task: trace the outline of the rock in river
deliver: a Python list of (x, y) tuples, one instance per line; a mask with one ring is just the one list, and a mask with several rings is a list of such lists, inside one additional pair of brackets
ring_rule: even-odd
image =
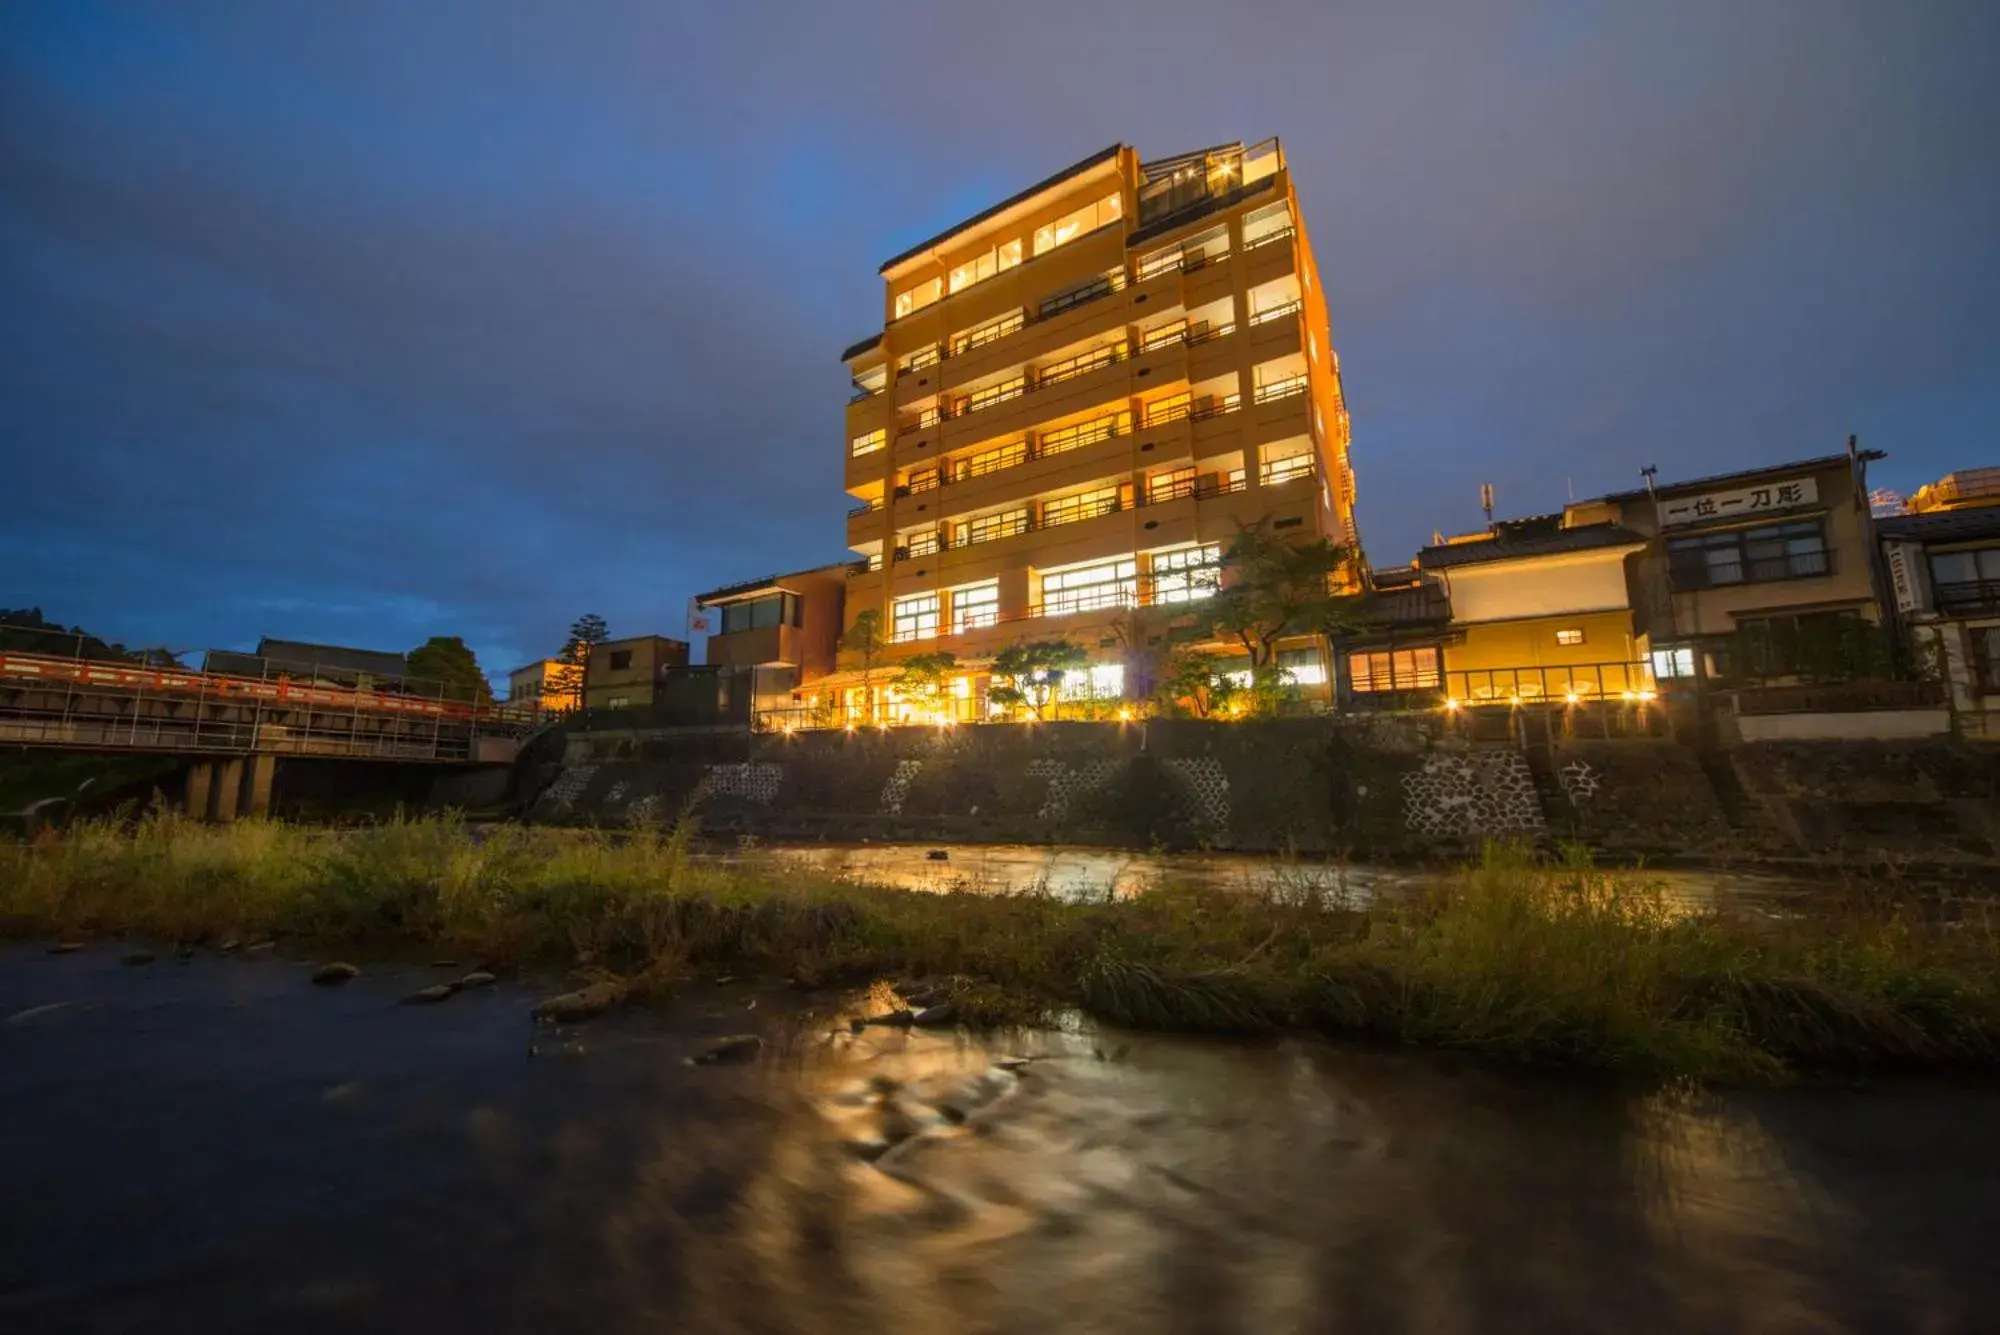
[(404, 997), (401, 1003), (411, 1005), (440, 1003), (448, 999), (456, 989), (448, 984), (439, 984), (420, 989)]
[(910, 1023), (920, 1027), (930, 1027), (954, 1024), (956, 1013), (954, 1005), (948, 1000), (928, 1007), (917, 1013), (911, 1018)]
[(80, 952), (86, 948), (86, 944), (82, 942), (68, 941), (60, 942), (49, 948), (49, 955), (62, 955)]
[(496, 977), (493, 973), (483, 970), (476, 970), (465, 975), (458, 980), (457, 987), (462, 988), (474, 988), (487, 986), (492, 984), (496, 981)]
[(617, 982), (603, 980), (578, 991), (556, 995), (543, 1001), (536, 1009), (537, 1018), (554, 1023), (571, 1023), (595, 1017), (614, 1007), (624, 998), (625, 988)]
[(730, 1064), (744, 1062), (754, 1059), (762, 1050), (763, 1042), (758, 1035), (740, 1034), (716, 1039), (693, 1059), (697, 1064)]
[(349, 981), (358, 975), (359, 971), (353, 964), (344, 962), (330, 962), (319, 967), (313, 974), (311, 980), (314, 984), (325, 986), (337, 985)]

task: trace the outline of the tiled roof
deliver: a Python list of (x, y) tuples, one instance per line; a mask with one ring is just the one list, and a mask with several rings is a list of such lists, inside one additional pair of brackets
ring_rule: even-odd
[(1642, 534), (1616, 524), (1602, 523), (1555, 529), (1544, 533), (1500, 535), (1486, 540), (1427, 547), (1418, 554), (1417, 565), (1425, 570), (1551, 555), (1601, 548), (1643, 544), (1646, 540)]
[(1881, 518), (1875, 522), (1879, 536), (1905, 539), (1926, 543), (1947, 543), (2000, 537), (2000, 505)]
[[(1848, 455), (1837, 454), (1685, 480), (1654, 483), (1654, 490), (1659, 493), (1676, 492), (1690, 488), (1752, 480), (1774, 474), (1832, 467), (1848, 463)], [(1642, 488), (1609, 494), (1602, 499), (1618, 502), (1646, 499), (1648, 491)], [(1862, 451), (1861, 458), (1872, 460), (1884, 457), (1880, 451)]]
[(1364, 597), (1361, 606), (1361, 618), (1365, 627), (1374, 629), (1448, 622), (1450, 615), (1449, 599), (1443, 586), (1433, 579), (1401, 587), (1375, 590)]

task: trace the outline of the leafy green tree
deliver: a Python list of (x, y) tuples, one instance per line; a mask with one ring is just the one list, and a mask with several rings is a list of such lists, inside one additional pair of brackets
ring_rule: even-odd
[(1241, 693), (1240, 688), (1221, 671), (1221, 661), (1216, 655), (1184, 646), (1172, 653), (1155, 689), (1153, 700), (1163, 711), (1205, 719), (1225, 715)]
[(1241, 527), (1224, 556), (1224, 565), (1234, 578), (1206, 602), (1205, 613), (1215, 636), (1240, 643), (1249, 657), (1254, 688), (1275, 689), (1283, 684), (1276, 663), (1278, 642), (1305, 634), (1331, 635), (1358, 625), (1355, 598), (1337, 592), (1336, 580), (1351, 567), (1353, 552), (1324, 538), (1294, 543), (1275, 534), (1265, 522)]
[(899, 697), (912, 703), (926, 716), (943, 719), (950, 704), (950, 683), (958, 668), (956, 655), (948, 651), (939, 651), (911, 656), (901, 661), (899, 673), (893, 684)]
[(872, 687), (872, 671), (888, 643), (883, 632), (881, 612), (872, 608), (861, 611), (842, 635), (837, 647), (859, 661), (861, 667), (864, 704), (867, 716), (863, 721), (872, 721), (874, 698)]
[(1045, 711), (1058, 700), (1061, 682), (1068, 673), (1082, 669), (1089, 663), (1088, 650), (1066, 638), (1017, 643), (1002, 650), (992, 661), (988, 700), (1009, 710), (1027, 709), (1037, 720), (1045, 717)]
[(445, 698), (490, 704), (492, 697), (490, 686), (472, 650), (457, 636), (438, 636), (406, 654), (406, 671), (413, 687), (426, 694), (436, 685)]

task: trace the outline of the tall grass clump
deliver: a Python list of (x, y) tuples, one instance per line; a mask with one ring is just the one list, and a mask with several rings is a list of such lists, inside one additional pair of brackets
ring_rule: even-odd
[(505, 963), (601, 971), (662, 985), (696, 967), (755, 971), (829, 984), (908, 975), (950, 980), (965, 1015), (1017, 1019), (1077, 1008), (1112, 1023), (1171, 1030), (1249, 1033), (1290, 1027), (1456, 1049), (1508, 1060), (1666, 1075), (1768, 1080), (1794, 1068), (1872, 1062), (1991, 1064), (2000, 1054), (2000, 956), (1990, 924), (1971, 913), (1952, 923), (1909, 910), (1898, 896), (1850, 895), (1787, 918), (1691, 909), (1640, 877), (1498, 846), (1433, 893), (1361, 906), (1301, 878), (1260, 893), (1171, 884), (1132, 899), (1074, 904), (1046, 894), (910, 893), (791, 872), (750, 874), (690, 856), (688, 828), (618, 832), (468, 827), (454, 818), (400, 819), (352, 830), (311, 829), (255, 820), (213, 827), (157, 812), (133, 821), (88, 822), (0, 848), (0, 934), (17, 938), (119, 933), (188, 942), (270, 935), (347, 949), (436, 949)]

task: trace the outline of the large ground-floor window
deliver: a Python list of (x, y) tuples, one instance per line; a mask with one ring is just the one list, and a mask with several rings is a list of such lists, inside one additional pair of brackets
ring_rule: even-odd
[(1440, 651), (1434, 646), (1407, 649), (1353, 652), (1347, 655), (1348, 675), (1351, 688), (1355, 693), (1400, 692), (1438, 688), (1441, 684)]
[(903, 597), (895, 600), (892, 607), (892, 638), (896, 643), (937, 637), (939, 628), (939, 595), (934, 592)]
[(1042, 578), (1042, 612), (1049, 617), (1088, 611), (1135, 606), (1137, 602), (1137, 560), (1129, 558), (1047, 574)]

